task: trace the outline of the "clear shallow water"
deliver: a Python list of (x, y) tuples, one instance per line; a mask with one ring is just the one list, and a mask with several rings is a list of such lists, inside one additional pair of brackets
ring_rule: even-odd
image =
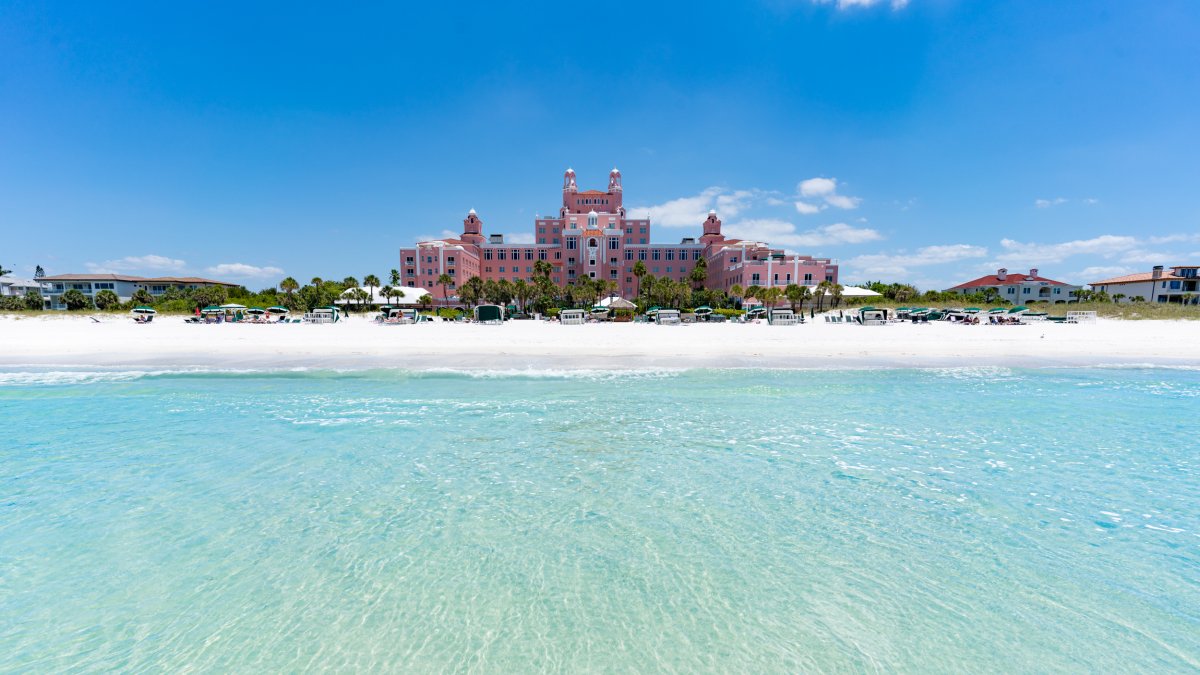
[(915, 371), (688, 371), (683, 373), (472, 376), (454, 373), (0, 373), (0, 672), (88, 670), (246, 672), (311, 670), (552, 671), (1185, 671), (1200, 668), (1200, 372), (1184, 370), (1061, 370), (954, 369)]

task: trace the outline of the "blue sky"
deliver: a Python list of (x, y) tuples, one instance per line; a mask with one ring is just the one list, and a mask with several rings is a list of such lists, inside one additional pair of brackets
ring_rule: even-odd
[(201, 274), (267, 287), (288, 274), (300, 279), (386, 273), (414, 238), (459, 230), (466, 210), (477, 208), (487, 231), (529, 237), (534, 215), (557, 210), (563, 169), (573, 166), (583, 187), (603, 188), (609, 168), (620, 167), (632, 215), (652, 214), (660, 242), (696, 234), (705, 211), (718, 208), (728, 234), (762, 238), (797, 252), (837, 258), (845, 282), (881, 278), (943, 288), (1004, 266), (1078, 283), (1161, 264), (1198, 263), (1200, 254), (1200, 3), (1190, 1), (749, 0), (732, 3), (343, 3), (307, 8), (291, 3), (8, 2), (0, 8), (0, 262), (20, 274), (108, 270), (139, 274)]

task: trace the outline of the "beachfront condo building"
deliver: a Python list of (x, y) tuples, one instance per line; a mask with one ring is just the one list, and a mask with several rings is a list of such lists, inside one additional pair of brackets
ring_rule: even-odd
[(1074, 301), (1081, 286), (1073, 285), (1039, 276), (1038, 269), (1031, 269), (1027, 275), (1018, 273), (1010, 274), (1007, 269), (1001, 268), (993, 275), (988, 275), (953, 287), (946, 290), (966, 295), (983, 292), (989, 288), (995, 288), (1000, 299), (1019, 305), (1035, 302), (1045, 302), (1054, 303)]
[(103, 290), (113, 291), (121, 302), (129, 302), (136, 291), (144, 288), (152, 297), (157, 298), (167, 292), (169, 288), (193, 289), (205, 286), (223, 286), (229, 288), (237, 288), (237, 284), (195, 277), (165, 277), (147, 278), (135, 276), (114, 274), (81, 273), (49, 276), (41, 278), (44, 296), (47, 300), (47, 309), (66, 309), (66, 305), (62, 303), (61, 296), (68, 290), (78, 290), (90, 299), (94, 299), (95, 294)]
[(475, 275), (487, 280), (532, 280), (535, 261), (547, 261), (551, 267), (551, 281), (561, 286), (583, 278), (610, 280), (618, 294), (633, 298), (639, 285), (632, 269), (641, 261), (650, 275), (686, 282), (700, 259), (708, 265), (706, 287), (728, 291), (733, 285), (771, 287), (795, 284), (813, 287), (823, 281), (838, 282), (838, 265), (831, 259), (790, 254), (761, 242), (724, 237), (719, 216), (714, 210), (700, 223), (701, 237), (685, 237), (677, 244), (652, 243), (650, 219), (630, 217), (625, 210), (621, 172), (614, 168), (609, 174), (607, 190), (579, 190), (574, 170), (568, 169), (563, 176), (562, 203), (556, 216), (535, 217), (533, 244), (506, 243), (502, 234), (484, 235), (482, 218), (471, 208), (463, 222), (461, 236), (418, 242), (415, 247), (400, 249), (400, 269), (405, 285), (431, 289), (439, 286), (438, 279), (443, 273), (455, 280), (450, 289)]
[(1167, 272), (1162, 265), (1153, 267), (1151, 272), (1130, 274), (1090, 283), (1093, 290), (1097, 292), (1105, 292), (1117, 302), (1130, 302), (1137, 298), (1147, 302), (1172, 303), (1195, 303), (1200, 300), (1200, 265), (1181, 265), (1171, 266)]

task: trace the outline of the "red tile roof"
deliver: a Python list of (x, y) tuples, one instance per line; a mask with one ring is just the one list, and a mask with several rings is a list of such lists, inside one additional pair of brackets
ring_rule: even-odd
[(609, 193), (596, 190), (588, 190), (577, 193), (580, 195), (595, 196), (604, 196), (609, 194)]
[(996, 286), (1018, 285), (1027, 282), (1036, 282), (1045, 283), (1049, 285), (1068, 286), (1066, 283), (1038, 276), (1038, 277), (1029, 278), (1027, 274), (1014, 273), (1016, 274), (1008, 274), (1004, 280), (1000, 280), (996, 275), (988, 275), (953, 287), (948, 290), (956, 290), (970, 288), (978, 288)]
[[(1089, 285), (1095, 286), (1095, 285), (1118, 284), (1143, 282), (1154, 280), (1153, 272), (1145, 272), (1125, 275), (1095, 282), (1090, 282)], [(1184, 278), (1167, 273), (1163, 273), (1159, 278), (1165, 280), (1180, 279)]]

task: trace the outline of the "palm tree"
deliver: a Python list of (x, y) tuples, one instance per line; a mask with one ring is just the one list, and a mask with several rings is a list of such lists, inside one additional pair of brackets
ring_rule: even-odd
[(647, 268), (644, 262), (640, 260), (638, 260), (633, 267), (632, 272), (638, 281), (637, 294), (639, 297), (641, 294), (643, 278), (647, 273)]
[(320, 277), (313, 277), (309, 283), (314, 287), (320, 287), (323, 283), (323, 279)]
[(689, 274), (689, 278), (692, 283), (694, 291), (702, 288), (707, 281), (708, 274), (707, 271), (707, 264), (705, 258), (700, 258)]
[(389, 277), (389, 282), (391, 286), (396, 287), (401, 285), (401, 275), (398, 269), (391, 269)]
[(437, 283), (443, 287), (443, 300), (445, 305), (448, 305), (448, 286), (454, 284), (454, 279), (449, 274), (443, 273), (437, 278)]
[(841, 284), (835, 283), (830, 283), (830, 289), (833, 306), (836, 307), (840, 304), (844, 288)]
[(738, 284), (733, 284), (729, 291), (729, 295), (738, 298), (739, 300), (743, 297), (744, 290), (742, 286)]
[(817, 304), (818, 304), (817, 310), (820, 311), (823, 307), (823, 303), (825, 295), (831, 283), (827, 281), (821, 281), (816, 287)]
[(294, 291), (295, 291), (299, 288), (299, 284), (294, 278), (289, 276), (280, 282), (279, 288), (283, 290), (290, 300)]
[(2, 265), (0, 265), (0, 276), (4, 276), (10, 274), (12, 270), (10, 270), (4, 269)]
[(394, 290), (392, 286), (386, 285), (380, 288), (380, 294), (384, 299), (389, 299)]
[(525, 306), (527, 301), (531, 296), (534, 290), (533, 286), (522, 279), (513, 283), (513, 288), (514, 294), (518, 303), (519, 311), (525, 313)]
[(549, 278), (553, 270), (553, 266), (547, 261), (543, 260), (539, 260), (534, 263), (533, 268), (535, 276), (540, 277)]
[(811, 297), (811, 292), (807, 286), (794, 284), (789, 284), (785, 290), (785, 295), (790, 302), (792, 311), (796, 313), (798, 305), (800, 311), (803, 311), (803, 302)]
[(341, 284), (344, 290), (346, 290), (359, 287), (359, 283), (357, 279), (353, 276), (349, 276), (344, 278)]
[(374, 299), (374, 289), (380, 285), (380, 279), (371, 273), (363, 278), (363, 285), (368, 287), (370, 290), (370, 295), (372, 302)]

